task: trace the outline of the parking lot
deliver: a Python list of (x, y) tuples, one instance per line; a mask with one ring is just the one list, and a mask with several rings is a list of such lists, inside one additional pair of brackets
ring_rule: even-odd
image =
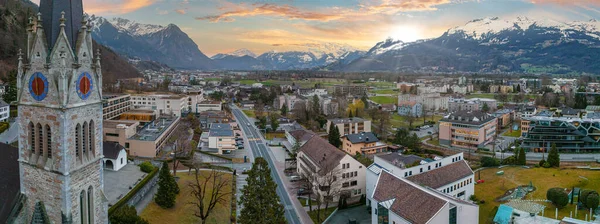
[(419, 138), (420, 138), (431, 135), (431, 134), (436, 133), (436, 131), (434, 127), (430, 127), (425, 129), (420, 129), (416, 131), (410, 131), (411, 134), (416, 133)]

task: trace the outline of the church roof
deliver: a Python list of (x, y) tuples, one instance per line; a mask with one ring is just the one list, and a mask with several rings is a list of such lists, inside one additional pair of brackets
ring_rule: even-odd
[(82, 25), (83, 15), (83, 7), (82, 0), (40, 0), (40, 4), (39, 11), (42, 15), (42, 24), (47, 41), (47, 45), (50, 49), (54, 46), (59, 36), (60, 30), (60, 20), (62, 16), (62, 12), (65, 12), (65, 31), (71, 47), (75, 47), (78, 32)]
[(20, 189), (20, 179), (18, 159), (18, 149), (12, 146), (0, 142), (0, 223), (4, 223), (9, 216), (15, 202), (16, 202)]

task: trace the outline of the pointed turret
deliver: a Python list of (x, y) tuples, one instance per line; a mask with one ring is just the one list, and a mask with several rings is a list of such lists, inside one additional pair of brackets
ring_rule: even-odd
[(40, 0), (40, 6), (39, 10), (42, 14), (42, 24), (45, 29), (47, 46), (50, 48), (54, 47), (54, 44), (58, 38), (60, 31), (60, 21), (62, 12), (65, 12), (65, 18), (66, 22), (65, 31), (71, 46), (75, 46), (77, 35), (81, 26), (83, 11), (82, 0)]

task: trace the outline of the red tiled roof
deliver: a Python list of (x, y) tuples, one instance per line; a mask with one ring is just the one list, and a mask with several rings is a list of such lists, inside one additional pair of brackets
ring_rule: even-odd
[(463, 160), (459, 161), (427, 172), (412, 176), (406, 178), (407, 179), (418, 184), (424, 185), (435, 189), (457, 181), (466, 177), (473, 174), (473, 172), (466, 162)]
[(406, 180), (396, 177), (384, 170), (380, 175), (378, 181), (377, 186), (372, 197), (377, 201), (382, 202), (395, 199), (389, 210), (405, 219), (411, 223), (426, 223), (440, 211), (444, 207), (447, 202), (411, 184)]

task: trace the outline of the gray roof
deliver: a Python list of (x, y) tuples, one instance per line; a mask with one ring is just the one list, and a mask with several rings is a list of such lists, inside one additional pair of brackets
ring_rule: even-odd
[(360, 133), (354, 134), (350, 134), (345, 136), (350, 142), (354, 144), (359, 143), (368, 143), (377, 142), (380, 140), (371, 132), (362, 132)]
[(105, 141), (103, 143), (103, 153), (106, 158), (115, 160), (118, 159), (118, 156), (121, 150), (125, 150), (126, 149), (117, 142), (113, 142)]
[(441, 120), (439, 121), (457, 123), (463, 124), (478, 125), (484, 124), (492, 120), (496, 119), (495, 117), (491, 115), (481, 111), (457, 111), (455, 112), (450, 114), (445, 117)]
[(3, 100), (0, 100), (0, 107), (4, 107), (11, 106)]
[(414, 155), (403, 155), (399, 153), (389, 153), (391, 154), (379, 155), (378, 156), (378, 157), (387, 161), (393, 165), (403, 169), (408, 165), (410, 165), (418, 161), (420, 161), (424, 160), (424, 158)]
[(228, 123), (212, 123), (211, 126), (210, 130), (212, 131), (213, 130), (230, 130), (232, 129), (230, 124)]
[(229, 137), (233, 136), (233, 131), (229, 123), (212, 123), (209, 132), (209, 136), (216, 137)]
[(321, 174), (325, 174), (332, 170), (339, 165), (340, 161), (346, 154), (334, 146), (324, 139), (316, 135), (309, 139), (299, 150), (308, 156), (314, 163), (321, 168)]
[(418, 184), (427, 186), (436, 189), (455, 182), (469, 176), (474, 174), (472, 170), (464, 159), (449, 165), (446, 165), (436, 169), (416, 175), (408, 177), (407, 179)]
[(0, 223), (3, 223), (8, 217), (13, 207), (13, 205), (16, 201), (20, 191), (20, 179), (18, 157), (18, 149), (12, 146), (0, 142)]
[(365, 119), (357, 117), (353, 117), (351, 118), (342, 118), (328, 119), (332, 122), (336, 124), (347, 123), (354, 123), (361, 122), (365, 121)]

